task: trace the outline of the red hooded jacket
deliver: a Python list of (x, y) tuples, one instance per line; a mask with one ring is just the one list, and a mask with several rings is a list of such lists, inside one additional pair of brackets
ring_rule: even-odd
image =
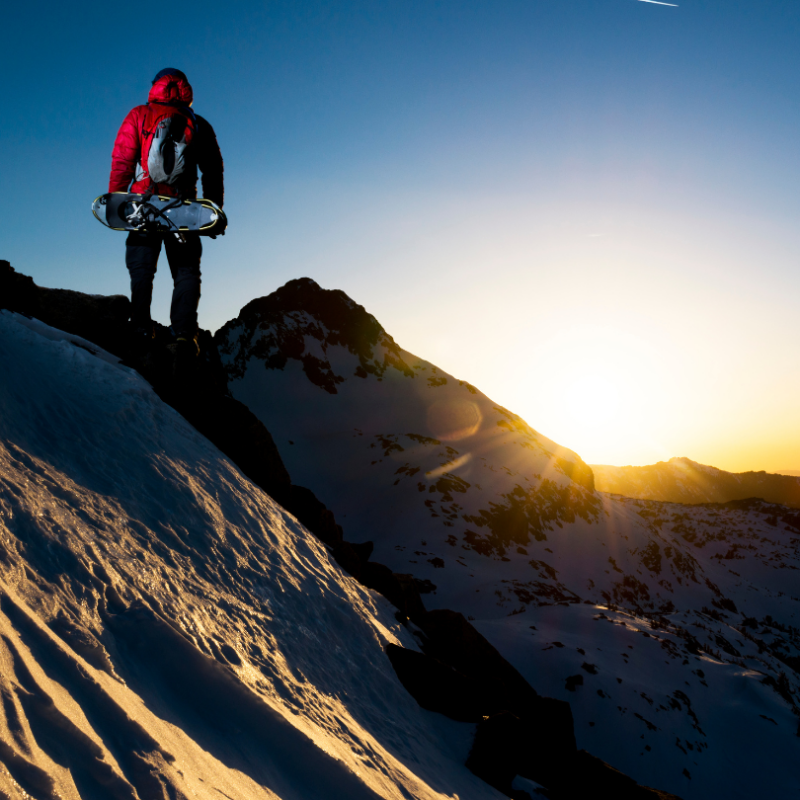
[[(210, 123), (196, 114), (196, 135), (187, 151), (190, 155), (189, 163), (175, 184), (155, 184), (156, 193), (168, 196), (179, 196), (192, 199), (197, 198), (197, 166), (202, 171), (203, 196), (222, 207), (224, 199), (223, 162), (216, 136)], [(152, 187), (148, 175), (137, 181), (135, 177), (141, 157), (142, 133), (148, 110), (148, 105), (140, 105), (131, 110), (122, 123), (114, 144), (109, 187), (109, 192), (124, 192), (143, 193)], [(192, 86), (185, 79), (172, 75), (166, 75), (155, 82), (149, 93), (148, 102), (179, 107), (190, 107), (193, 100)]]

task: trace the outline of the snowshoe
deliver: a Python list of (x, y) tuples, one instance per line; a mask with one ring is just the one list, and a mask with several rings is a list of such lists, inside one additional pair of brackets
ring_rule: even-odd
[(194, 232), (202, 235), (215, 236), (223, 234), (227, 225), (227, 218), (222, 210), (208, 199), (184, 200), (173, 197), (116, 192), (102, 195), (93, 202), (92, 209), (94, 216), (103, 224), (115, 230), (143, 232), (174, 233), (180, 237), (185, 233)]

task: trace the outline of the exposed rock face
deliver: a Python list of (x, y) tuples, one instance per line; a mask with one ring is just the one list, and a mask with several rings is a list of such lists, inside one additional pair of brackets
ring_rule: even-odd
[(800, 509), (800, 477), (756, 472), (733, 473), (695, 462), (687, 458), (673, 458), (669, 461), (641, 467), (632, 466), (616, 467), (604, 465), (592, 465), (598, 490), (634, 498), (691, 504), (720, 503), (755, 498)]
[[(480, 689), (483, 705), (483, 716), (513, 709), (522, 716), (535, 717), (539, 712), (542, 700), (537, 693), (519, 673), (460, 613), (439, 608), (414, 621), (422, 628), (426, 636), (422, 646), (432, 656), (446, 663), (471, 678)], [(571, 717), (568, 704), (560, 703), (567, 719), (564, 725), (565, 746), (575, 748)]]
[(526, 723), (511, 713), (504, 712), (485, 719), (479, 723), (474, 743), (467, 764), (472, 771), (503, 793), (513, 798), (519, 796), (511, 786), (516, 774), (530, 779), (546, 788), (545, 796), (553, 800), (582, 800), (586, 798), (612, 798), (616, 800), (681, 800), (677, 796), (637, 784), (634, 780), (584, 750), (568, 753), (555, 751), (549, 739), (546, 724), (538, 727)]
[(30, 277), (17, 273), (7, 261), (0, 260), (0, 307), (35, 317), (51, 326), (84, 338), (117, 355), (121, 355), (126, 345), (127, 328), (130, 311), (130, 303), (127, 297), (120, 295), (108, 296), (90, 295), (70, 290), (41, 288), (37, 286)]
[(389, 644), (386, 649), (392, 665), (400, 680), (409, 692), (423, 708), (440, 713), (453, 720), (465, 722), (478, 722), (486, 710), (485, 705), (481, 701), (481, 691), (474, 681), (445, 663), (426, 654)]
[[(251, 301), (242, 309), (238, 318), (226, 324), (216, 335), (226, 355), (232, 355), (227, 367), (230, 377), (243, 377), (250, 353), (235, 343), (255, 341), (253, 353), (270, 369), (284, 369), (290, 358), (299, 361), (310, 382), (331, 394), (337, 394), (337, 386), (346, 379), (335, 370), (326, 356), (328, 347), (340, 346), (358, 358), (357, 376), (362, 377), (369, 375), (382, 376), (387, 369), (394, 368), (410, 376), (411, 368), (403, 361), (402, 352), (373, 316), (339, 290), (323, 290), (310, 278), (291, 280), (271, 295)], [(306, 336), (315, 339), (321, 344), (321, 352), (314, 353), (307, 347)], [(255, 338), (256, 331), (263, 332)]]

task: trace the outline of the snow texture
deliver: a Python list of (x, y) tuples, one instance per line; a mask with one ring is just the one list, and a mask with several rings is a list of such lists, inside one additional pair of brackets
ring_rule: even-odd
[(371, 798), (500, 798), (463, 766), (474, 729), (420, 709), (398, 681), (382, 648), (389, 642), (416, 647), (386, 601), (342, 573), (320, 542), (248, 480), (217, 450), (159, 398), (138, 375), (98, 348), (13, 313), (0, 312), (0, 576), (0, 797), (105, 800), (109, 798), (257, 798), (355, 800)]

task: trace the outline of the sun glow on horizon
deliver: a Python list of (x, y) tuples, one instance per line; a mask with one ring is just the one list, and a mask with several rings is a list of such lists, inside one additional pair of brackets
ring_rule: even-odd
[[(612, 329), (586, 326), (572, 331), (570, 336), (551, 343), (547, 351), (537, 352), (537, 367), (530, 379), (528, 402), (519, 406), (525, 418), (527, 410), (523, 406), (533, 409), (528, 414), (537, 430), (558, 443), (575, 451), (588, 463), (629, 463), (638, 454), (646, 460), (654, 452), (662, 453), (664, 459), (673, 455), (658, 441), (659, 421), (667, 411), (665, 407), (670, 393), (658, 365), (661, 360), (646, 342)], [(536, 377), (546, 375), (546, 393)]]

